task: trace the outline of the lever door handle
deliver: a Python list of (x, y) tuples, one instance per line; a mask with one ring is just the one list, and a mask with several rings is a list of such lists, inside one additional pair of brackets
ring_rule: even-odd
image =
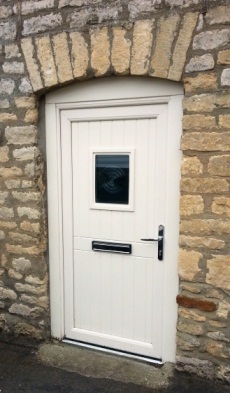
[(152, 242), (158, 242), (158, 260), (162, 261), (163, 260), (163, 256), (164, 238), (164, 227), (163, 225), (159, 225), (158, 228), (158, 237), (157, 239), (151, 238), (142, 238), (141, 241)]

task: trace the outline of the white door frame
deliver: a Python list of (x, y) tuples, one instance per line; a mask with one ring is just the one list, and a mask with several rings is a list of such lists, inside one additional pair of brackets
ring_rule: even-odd
[(170, 121), (167, 146), (165, 147), (169, 152), (167, 162), (167, 189), (174, 190), (166, 199), (166, 238), (167, 246), (165, 258), (167, 265), (167, 274), (165, 274), (163, 293), (164, 298), (163, 315), (163, 346), (162, 361), (175, 362), (176, 344), (176, 329), (177, 313), (176, 296), (178, 292), (178, 276), (177, 272), (179, 228), (179, 190), (181, 155), (180, 142), (182, 131), (182, 106), (183, 90), (181, 85), (173, 82), (144, 78), (109, 77), (104, 79), (78, 83), (46, 95), (46, 134), (47, 156), (48, 196), (49, 251), (50, 291), (51, 321), (51, 336), (60, 340), (64, 338), (64, 307), (63, 268), (64, 264), (63, 257), (63, 229), (62, 196), (61, 152), (60, 123), (60, 113), (62, 109), (88, 108), (115, 106), (150, 103), (167, 103)]

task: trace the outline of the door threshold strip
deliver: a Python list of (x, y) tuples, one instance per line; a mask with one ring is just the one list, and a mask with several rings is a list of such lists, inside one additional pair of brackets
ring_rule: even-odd
[(153, 364), (157, 366), (163, 366), (163, 364), (162, 360), (143, 356), (130, 353), (123, 351), (116, 350), (109, 348), (94, 345), (72, 340), (70, 339), (65, 339), (61, 341), (64, 343), (73, 345), (98, 351), (120, 356), (136, 360)]

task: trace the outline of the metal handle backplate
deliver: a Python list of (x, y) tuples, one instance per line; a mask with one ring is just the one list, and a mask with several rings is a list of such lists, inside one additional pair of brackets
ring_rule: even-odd
[(151, 238), (143, 238), (140, 240), (148, 242), (153, 242), (157, 241), (158, 243), (158, 260), (162, 261), (163, 260), (163, 256), (164, 238), (164, 227), (163, 225), (159, 225), (158, 228), (158, 237), (157, 239)]

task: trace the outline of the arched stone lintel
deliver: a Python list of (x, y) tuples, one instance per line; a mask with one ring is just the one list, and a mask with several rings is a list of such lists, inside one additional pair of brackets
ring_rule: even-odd
[(167, 79), (174, 81), (180, 81), (186, 64), (186, 57), (197, 22), (198, 13), (189, 12), (183, 16), (175, 12), (164, 17), (136, 21), (128, 31), (122, 26), (110, 28), (104, 27), (84, 33), (78, 32), (63, 32), (53, 35), (46, 35), (33, 38), (31, 37), (22, 39), (21, 44), (29, 76), (34, 92), (42, 93), (52, 88), (66, 84), (76, 80), (81, 80), (110, 75), (124, 75), (149, 76)]

